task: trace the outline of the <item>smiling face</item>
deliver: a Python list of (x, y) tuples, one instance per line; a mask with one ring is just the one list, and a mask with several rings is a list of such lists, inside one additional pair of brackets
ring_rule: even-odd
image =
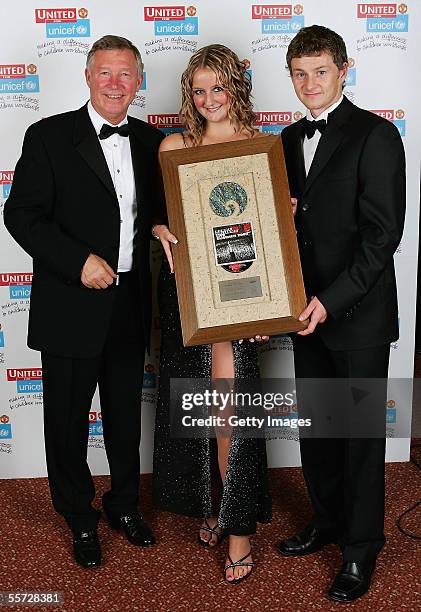
[(209, 68), (198, 68), (193, 75), (192, 88), (194, 105), (199, 113), (209, 122), (220, 122), (228, 119), (228, 113), (230, 104), (228, 94), (226, 90), (220, 82), (216, 74)]
[(143, 75), (139, 75), (135, 55), (130, 49), (115, 49), (111, 50), (97, 50), (93, 56), (91, 66), (85, 70), (86, 81), (90, 90), (90, 96), (93, 107), (103, 118), (112, 124), (116, 125), (122, 121), (125, 117), (129, 106), (142, 83)]
[(342, 85), (346, 78), (348, 65), (344, 63), (341, 71), (335, 64), (330, 53), (324, 52), (316, 56), (305, 56), (291, 59), (291, 76), (294, 88), (297, 96), (304, 105), (310, 110), (313, 117), (315, 118), (337, 101), (339, 100), (342, 94)]

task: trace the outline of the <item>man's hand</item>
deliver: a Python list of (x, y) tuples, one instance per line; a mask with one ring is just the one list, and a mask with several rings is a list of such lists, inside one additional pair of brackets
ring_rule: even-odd
[(297, 202), (298, 204), (297, 198), (291, 198), (291, 202), (293, 214), (294, 216), (296, 215), (297, 207)]
[(81, 276), (81, 282), (88, 288), (101, 289), (105, 289), (112, 284), (117, 275), (105, 260), (98, 256), (91, 253), (88, 257), (82, 269)]
[(163, 224), (153, 225), (152, 231), (153, 235), (161, 241), (165, 254), (167, 258), (171, 273), (175, 272), (174, 271), (173, 258), (172, 256), (171, 245), (174, 245), (178, 243), (178, 239), (172, 234), (166, 225)]
[(312, 297), (312, 298), (306, 309), (303, 311), (299, 317), (299, 321), (304, 321), (310, 317), (310, 322), (308, 326), (305, 330), (298, 332), (298, 335), (305, 336), (313, 333), (317, 325), (325, 322), (327, 318), (327, 312), (323, 304), (319, 301), (317, 297)]

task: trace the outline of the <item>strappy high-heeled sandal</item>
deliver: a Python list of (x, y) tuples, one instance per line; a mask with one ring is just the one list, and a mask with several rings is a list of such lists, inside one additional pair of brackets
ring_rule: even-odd
[[(206, 518), (204, 518), (205, 525), (200, 528), (197, 538), (200, 545), (206, 548), (210, 548), (216, 546), (226, 537), (226, 533), (224, 533), (222, 529), (217, 524), (213, 527), (210, 526)], [(203, 540), (200, 536), (200, 531), (204, 531), (209, 532), (210, 536), (208, 540)], [(213, 536), (215, 536), (217, 540), (212, 546), (210, 543), (212, 540)], [(217, 531), (218, 528), (221, 531)]]
[(229, 554), (227, 555), (230, 563), (224, 567), (225, 581), (230, 584), (237, 584), (242, 581), (248, 578), (252, 573), (252, 569), (248, 573), (241, 576), (232, 580), (228, 580), (227, 575), (227, 570), (232, 569), (236, 567), (249, 567), (254, 568), (254, 562), (246, 562), (244, 561), (247, 557), (251, 555), (251, 546), (249, 552), (239, 560), (235, 562), (233, 562)]

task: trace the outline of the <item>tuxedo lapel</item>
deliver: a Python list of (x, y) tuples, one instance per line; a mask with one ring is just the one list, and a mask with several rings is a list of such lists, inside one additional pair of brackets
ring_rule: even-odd
[(138, 205), (138, 215), (139, 213), (139, 204), (143, 201), (145, 201), (147, 191), (146, 186), (147, 173), (149, 165), (148, 151), (142, 141), (141, 136), (134, 122), (128, 116), (128, 120), (130, 127), (130, 144), (136, 191), (136, 197)]
[(301, 194), (304, 189), (306, 179), (304, 158), (303, 149), (304, 127), (304, 123), (303, 121), (297, 125), (297, 134), (294, 140), (294, 149), (293, 153), (294, 157), (297, 161), (297, 179), (298, 187)]
[(304, 123), (299, 121), (285, 131), (282, 136), (288, 175), (291, 193), (294, 197), (298, 197), (303, 192), (306, 178), (303, 151)]
[(86, 105), (77, 112), (74, 133), (74, 144), (79, 153), (111, 194), (115, 205), (118, 206), (118, 202), (111, 176), (108, 168), (107, 163), (96, 133), (89, 116)]
[(343, 128), (348, 120), (352, 110), (352, 105), (345, 97), (341, 104), (335, 109), (334, 114), (329, 120), (326, 128), (320, 140), (305, 182), (304, 194), (309, 189), (327, 164), (336, 150), (343, 140), (345, 133)]

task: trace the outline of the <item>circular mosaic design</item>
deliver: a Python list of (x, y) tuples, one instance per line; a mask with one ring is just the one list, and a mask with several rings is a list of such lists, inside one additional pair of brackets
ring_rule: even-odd
[(215, 214), (222, 217), (228, 217), (234, 214), (239, 215), (244, 211), (247, 205), (247, 194), (243, 187), (236, 183), (232, 182), (223, 182), (212, 189), (209, 199), (210, 205)]

